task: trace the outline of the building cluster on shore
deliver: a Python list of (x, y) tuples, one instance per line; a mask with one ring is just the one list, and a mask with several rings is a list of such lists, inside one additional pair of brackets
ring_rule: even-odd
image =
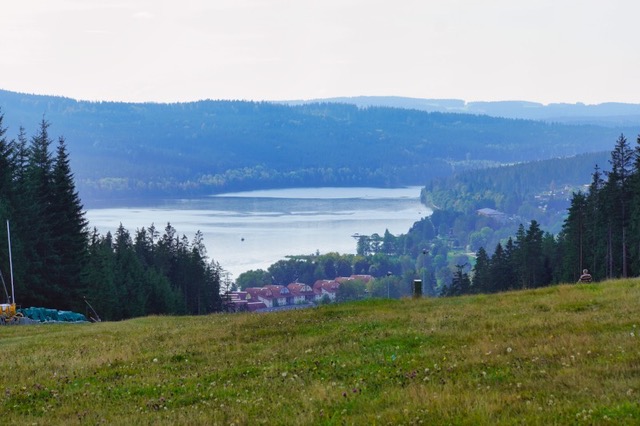
[(357, 280), (366, 284), (374, 278), (370, 275), (352, 275), (348, 277), (338, 277), (332, 280), (325, 279), (316, 281), (312, 286), (304, 283), (296, 282), (286, 285), (266, 285), (262, 287), (250, 287), (240, 291), (233, 291), (225, 294), (224, 301), (226, 310), (234, 312), (247, 311), (251, 312), (274, 309), (280, 307), (291, 307), (316, 304), (325, 301), (329, 302), (335, 301), (341, 284), (345, 282)]

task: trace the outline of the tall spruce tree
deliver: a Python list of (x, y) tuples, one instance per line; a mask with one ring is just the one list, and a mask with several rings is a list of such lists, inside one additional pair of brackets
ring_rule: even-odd
[(564, 274), (560, 275), (562, 280), (568, 282), (576, 282), (585, 264), (586, 248), (586, 217), (588, 212), (586, 198), (582, 192), (578, 192), (573, 194), (568, 211), (568, 215), (564, 222), (560, 238), (564, 247), (563, 268)]
[(630, 242), (630, 259), (632, 267), (631, 275), (636, 276), (640, 275), (640, 136), (639, 134), (636, 140), (633, 173), (631, 181), (631, 189), (630, 210), (631, 214), (630, 223), (630, 234), (632, 238)]
[[(6, 129), (3, 125), (4, 115), (0, 109), (0, 240), (3, 244), (0, 244), (0, 274), (2, 274), (2, 281), (8, 283), (9, 262), (8, 249), (7, 244), (3, 243), (7, 240), (5, 221), (11, 219), (12, 213), (12, 204), (15, 192), (12, 184), (13, 176), (13, 166), (11, 162), (12, 152), (11, 146), (5, 137)], [(0, 300), (5, 303), (8, 294), (1, 292)]]
[(49, 148), (52, 143), (48, 133), (49, 123), (43, 119), (36, 135), (32, 137), (29, 148), (29, 161), (26, 171), (24, 192), (25, 208), (21, 213), (19, 232), (20, 238), (27, 243), (24, 248), (28, 271), (21, 282), (24, 286), (21, 296), (23, 303), (34, 306), (47, 306), (52, 301), (62, 300), (64, 296), (64, 290), (59, 286), (59, 282), (53, 282), (49, 280), (49, 275), (60, 260), (54, 249), (52, 235), (55, 222), (52, 207), (54, 195), (53, 168), (53, 158)]
[(491, 274), (490, 259), (484, 247), (480, 247), (476, 253), (476, 261), (473, 268), (472, 287), (474, 292), (483, 293), (493, 292), (494, 283), (491, 280)]
[(604, 183), (600, 169), (596, 163), (592, 176), (592, 180), (590, 184), (586, 202), (587, 204), (586, 231), (588, 236), (587, 251), (588, 255), (587, 262), (584, 266), (588, 268), (594, 280), (599, 280), (606, 276), (605, 266), (606, 264), (603, 260), (606, 256), (606, 235), (603, 233), (606, 228), (603, 223), (607, 210), (606, 206), (602, 202), (602, 198), (601, 194)]
[(608, 182), (613, 203), (612, 207), (617, 213), (618, 223), (612, 224), (612, 232), (619, 233), (619, 246), (620, 272), (622, 277), (628, 277), (628, 249), (627, 242), (630, 190), (631, 190), (630, 184), (632, 172), (632, 167), (634, 163), (634, 151), (629, 145), (624, 135), (620, 135), (611, 154), (611, 162), (612, 170), (608, 174), (609, 181)]
[(51, 268), (50, 280), (65, 291), (63, 299), (58, 301), (52, 300), (53, 305), (59, 309), (76, 309), (83, 306), (81, 295), (84, 293), (84, 284), (82, 275), (87, 259), (87, 222), (79, 195), (75, 188), (74, 178), (70, 168), (69, 159), (64, 138), (60, 137), (58, 142), (57, 153), (53, 170), (53, 195), (51, 205), (52, 226), (51, 235), (54, 250), (59, 260), (57, 264)]

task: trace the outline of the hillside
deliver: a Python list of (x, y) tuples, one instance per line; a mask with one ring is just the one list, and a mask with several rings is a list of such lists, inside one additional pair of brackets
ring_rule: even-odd
[(475, 214), (476, 210), (487, 207), (499, 210), (510, 215), (520, 215), (528, 220), (535, 219), (548, 226), (555, 221), (562, 221), (568, 207), (573, 192), (584, 191), (597, 165), (601, 172), (610, 170), (610, 152), (599, 152), (558, 159), (543, 160), (491, 168), (465, 171), (448, 177), (434, 179), (428, 182), (421, 195), (424, 204), (466, 213)]
[(542, 104), (537, 102), (517, 101), (500, 101), (468, 102), (458, 99), (429, 99), (386, 96), (360, 96), (358, 97), (344, 97), (310, 100), (312, 101), (289, 101), (284, 103), (291, 105), (300, 105), (310, 103), (327, 102), (352, 104), (362, 108), (377, 106), (411, 109), (415, 109), (428, 112), (439, 112), (486, 115), (496, 117), (535, 120), (573, 124), (592, 124), (616, 127), (621, 126), (635, 126), (640, 120), (640, 104), (616, 103), (611, 102), (591, 105), (580, 103), (573, 104), (563, 103)]
[(640, 421), (638, 329), (640, 286), (637, 279), (584, 285), (566, 285), (486, 296), (412, 300), (377, 300), (268, 314), (211, 315), (204, 317), (150, 317), (114, 323), (3, 328), (3, 357), (0, 363), (4, 391), (0, 397), (0, 411), (6, 422), (28, 424), (358, 424), (636, 424)]
[(423, 111), (385, 107), (358, 108), (354, 105), (323, 103), (295, 106), (237, 101), (206, 101), (176, 104), (142, 104), (78, 101), (66, 98), (30, 95), (0, 91), (0, 104), (8, 137), (17, 137), (21, 125), (30, 137), (43, 118), (51, 123), (50, 134), (65, 137), (79, 191), (85, 203), (98, 198), (131, 197), (187, 196), (248, 189), (315, 186), (380, 186), (423, 185), (428, 179), (449, 175), (455, 171), (500, 164), (538, 160), (606, 150), (621, 132), (631, 134), (635, 131), (623, 127), (575, 126), (465, 114), (428, 113)]

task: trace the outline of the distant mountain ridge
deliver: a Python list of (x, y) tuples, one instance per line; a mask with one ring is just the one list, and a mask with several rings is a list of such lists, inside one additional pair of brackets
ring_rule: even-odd
[(65, 137), (77, 183), (83, 201), (118, 197), (138, 199), (197, 196), (230, 191), (271, 188), (329, 186), (371, 186), (386, 187), (425, 184), (429, 179), (451, 175), (457, 171), (610, 150), (621, 132), (635, 139), (639, 126), (568, 125), (529, 120), (498, 118), (475, 114), (431, 112), (395, 107), (364, 107), (351, 104), (323, 102), (289, 105), (266, 102), (229, 101), (204, 101), (172, 104), (75, 101), (68, 98), (22, 94), (0, 90), (0, 107), (9, 139), (17, 137), (19, 127), (23, 125), (29, 138), (43, 118), (51, 123), (49, 131), (52, 138)]
[(324, 102), (352, 104), (361, 108), (375, 106), (414, 109), (429, 112), (480, 114), (503, 118), (526, 119), (572, 124), (593, 124), (611, 126), (619, 125), (623, 126), (636, 125), (640, 124), (640, 104), (620, 103), (613, 102), (590, 105), (579, 103), (553, 103), (546, 105), (540, 103), (525, 101), (488, 101), (468, 102), (457, 99), (431, 99), (389, 96), (360, 96), (356, 97), (340, 97), (303, 101), (295, 100), (282, 102), (291, 105)]

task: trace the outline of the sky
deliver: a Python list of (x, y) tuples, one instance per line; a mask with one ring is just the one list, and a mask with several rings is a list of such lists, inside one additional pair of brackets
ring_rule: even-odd
[(522, 100), (545, 103), (588, 103), (617, 102), (640, 103), (640, 34), (638, 27), (640, 0), (159, 0), (3, 0), (0, 16), (0, 89), (29, 93), (64, 96), (82, 100), (105, 100), (135, 102), (181, 102), (209, 99), (270, 100), (294, 100), (347, 96), (388, 96), (475, 101)]

